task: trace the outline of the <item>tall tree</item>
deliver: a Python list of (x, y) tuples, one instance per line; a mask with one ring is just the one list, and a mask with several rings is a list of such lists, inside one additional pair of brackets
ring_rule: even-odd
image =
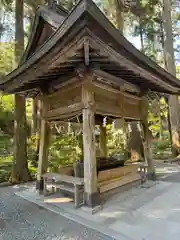
[[(172, 75), (176, 76), (176, 70), (174, 54), (174, 47), (173, 40), (174, 40), (172, 28), (171, 9), (171, 4), (169, 0), (163, 0), (164, 5), (163, 12), (163, 19), (165, 34), (165, 39), (164, 48), (166, 64), (167, 71), (171, 73)], [(172, 151), (174, 156), (178, 156), (178, 151), (180, 148), (180, 108), (178, 98), (177, 96), (169, 96), (168, 102), (169, 106), (169, 115), (171, 128), (172, 146)]]
[[(14, 153), (13, 166), (12, 173), (10, 179), (12, 183), (24, 182), (29, 180), (30, 176), (28, 172), (27, 155), (27, 137), (26, 114), (26, 104), (25, 97), (15, 94), (15, 111), (14, 134)], [(24, 23), (23, 25), (24, 17), (24, 4), (23, 0), (16, 0), (15, 5), (15, 56), (16, 64), (18, 64), (23, 53), (24, 49)]]
[(124, 1), (120, 0), (114, 0), (114, 4), (116, 19), (116, 23), (117, 27), (120, 32), (123, 32), (124, 26), (124, 16), (123, 18), (124, 10)]

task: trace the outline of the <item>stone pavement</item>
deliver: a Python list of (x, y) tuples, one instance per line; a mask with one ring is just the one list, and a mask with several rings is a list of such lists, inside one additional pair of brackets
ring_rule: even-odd
[(149, 182), (142, 187), (134, 187), (129, 190), (113, 196), (104, 204), (102, 211), (97, 213), (94, 215), (89, 214), (85, 209), (79, 209), (77, 210), (73, 208), (73, 204), (66, 198), (62, 197), (62, 195), (58, 195), (44, 198), (43, 196), (40, 197), (32, 188), (16, 193), (20, 196), (41, 206), (93, 229), (101, 232), (120, 240), (156, 240), (163, 239), (179, 240), (180, 232), (180, 170), (179, 166), (170, 165), (172, 166), (163, 166), (159, 171), (168, 173), (159, 181), (155, 182)]
[(21, 188), (5, 187), (0, 189), (0, 240), (96, 240), (94, 239), (103, 240), (113, 240), (113, 238), (105, 236), (105, 235), (74, 222), (60, 215), (56, 214), (30, 202), (23, 199), (14, 194), (14, 191), (18, 192)]

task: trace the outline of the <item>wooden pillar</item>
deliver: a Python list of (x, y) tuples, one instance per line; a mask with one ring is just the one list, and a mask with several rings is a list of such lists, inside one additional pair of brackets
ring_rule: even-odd
[(107, 157), (107, 138), (106, 131), (106, 127), (105, 127), (101, 125), (100, 126), (100, 149), (101, 157)]
[(41, 193), (43, 190), (43, 181), (42, 176), (46, 171), (47, 173), (48, 161), (48, 151), (49, 147), (50, 133), (50, 128), (47, 122), (48, 121), (46, 121), (42, 119), (41, 122), (40, 139), (39, 154), (38, 167), (37, 172), (37, 176), (36, 189), (40, 191)]
[(148, 176), (147, 176), (149, 180), (156, 180), (156, 176), (154, 163), (152, 158), (151, 143), (150, 135), (148, 127), (148, 123), (147, 119), (148, 115), (148, 103), (146, 99), (144, 99), (143, 102), (143, 110), (145, 114), (144, 115), (142, 123), (144, 136), (143, 139), (144, 157), (146, 162), (148, 166)]
[(85, 203), (88, 207), (93, 208), (99, 205), (100, 204), (100, 200), (97, 185), (97, 175), (96, 160), (96, 156), (95, 135), (95, 126), (94, 105), (94, 94), (91, 89), (91, 85), (87, 84), (82, 87), (82, 100), (84, 104), (83, 115), (83, 141), (84, 163), (84, 171), (85, 197)]

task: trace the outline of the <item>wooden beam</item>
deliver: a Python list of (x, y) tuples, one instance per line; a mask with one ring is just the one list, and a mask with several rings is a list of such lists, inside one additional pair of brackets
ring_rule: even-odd
[(66, 80), (65, 77), (63, 82), (62, 77), (55, 80), (55, 82), (51, 84), (50, 82), (49, 87), (51, 87), (53, 89), (57, 90), (61, 90), (62, 88), (65, 89), (71, 86), (71, 88), (73, 87), (72, 84), (73, 86), (78, 79), (77, 76), (74, 75), (74, 72), (72, 75), (68, 77), (66, 75)]
[(41, 116), (46, 119), (52, 119), (56, 118), (55, 119), (62, 116), (63, 115), (70, 116), (76, 113), (77, 112), (81, 112), (84, 107), (84, 104), (80, 102), (81, 103), (70, 104), (72, 105), (65, 106), (51, 110), (43, 114), (45, 115)]
[(57, 98), (62, 94), (63, 94), (68, 91), (71, 90), (75, 89), (76, 88), (81, 86), (82, 82), (78, 80), (80, 79), (76, 76), (77, 77), (74, 77), (70, 79), (66, 82), (64, 82), (60, 84), (55, 86), (55, 88), (59, 89), (55, 92), (51, 94), (49, 94), (46, 96), (49, 100), (53, 98)]
[(113, 87), (108, 85), (107, 83), (103, 83), (99, 81), (93, 81), (92, 84), (95, 87), (100, 88), (100, 89), (109, 91), (110, 94), (114, 93), (115, 94), (119, 94), (128, 98), (128, 99), (141, 100), (141, 97), (139, 97), (135, 95), (122, 91), (119, 89), (113, 88)]
[[(55, 48), (48, 54), (41, 59), (38, 58), (42, 57), (44, 54), (43, 50), (39, 51), (34, 55), (25, 63), (17, 69), (7, 76), (7, 86), (6, 91), (8, 92), (14, 89), (17, 85), (17, 81), (19, 82), (19, 86), (24, 86), (24, 83), (26, 83), (30, 80), (35, 79), (40, 76), (46, 73), (51, 69), (56, 67), (63, 63), (68, 59), (73, 56), (74, 56), (77, 51), (82, 48), (84, 41), (82, 37), (82, 32), (78, 35), (77, 35), (75, 39), (70, 43), (66, 45), (67, 40), (66, 40), (61, 44), (64, 46), (59, 46), (59, 45)], [(38, 59), (40, 60), (34, 66), (33, 62)], [(8, 79), (12, 79), (12, 83), (8, 85)], [(47, 44), (43, 47), (51, 46), (52, 48), (52, 41), (51, 44)], [(57, 48), (59, 48), (59, 52), (57, 55)], [(47, 66), (48, 65), (47, 69), (43, 66)], [(56, 33), (56, 38), (58, 34), (59, 33)], [(21, 77), (18, 77), (20, 73)]]
[(139, 75), (142, 77), (147, 79), (154, 84), (162, 89), (176, 93), (179, 91), (177, 87), (173, 87), (172, 85), (165, 82), (158, 77), (152, 74), (148, 71), (131, 61), (127, 58), (125, 57), (121, 54), (117, 52), (112, 48), (103, 42), (95, 35), (92, 31), (88, 30), (89, 34), (92, 37), (89, 37), (90, 46), (100, 52), (101, 55), (108, 56), (111, 61), (116, 62), (119, 66), (124, 67), (131, 70), (132, 71), (138, 76)]
[(85, 196), (85, 203), (88, 207), (93, 208), (98, 205), (99, 205), (100, 202), (99, 195), (97, 187), (97, 178), (96, 159), (96, 155), (95, 134), (95, 119), (93, 107), (94, 103), (94, 94), (91, 89), (90, 85), (87, 84), (83, 86), (82, 91), (82, 99), (85, 106), (83, 110), (83, 142), (84, 162), (84, 166)]
[(113, 106), (112, 104), (102, 103), (101, 104), (100, 102), (95, 104), (95, 110), (96, 114), (99, 114), (104, 116), (108, 116), (112, 117), (121, 118), (123, 117), (127, 119), (140, 120), (141, 118), (140, 111), (135, 114), (131, 112), (131, 109), (124, 109), (127, 107), (123, 106)]
[[(38, 163), (37, 176), (37, 182), (36, 187), (40, 192), (43, 191), (43, 180), (42, 175), (47, 171), (48, 163), (48, 151), (49, 147), (50, 133), (50, 128), (46, 120), (42, 119), (41, 122), (40, 140), (39, 157)], [(43, 104), (43, 111), (45, 111), (45, 104)]]
[(119, 77), (117, 77), (102, 70), (93, 68), (92, 70), (97, 79), (102, 78), (110, 82), (115, 83), (119, 85), (121, 90), (124, 91), (134, 92), (139, 94), (141, 91), (141, 89), (135, 85), (128, 82)]

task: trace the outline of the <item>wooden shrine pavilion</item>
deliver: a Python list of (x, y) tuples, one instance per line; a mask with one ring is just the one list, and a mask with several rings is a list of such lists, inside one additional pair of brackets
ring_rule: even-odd
[[(95, 145), (95, 124), (102, 125), (102, 120), (104, 116), (108, 116), (112, 119), (123, 118), (129, 120), (139, 121), (144, 125), (146, 141), (146, 128), (147, 109), (145, 98), (148, 91), (152, 91), (162, 93), (179, 95), (180, 89), (180, 81), (160, 67), (139, 51), (129, 42), (122, 35), (109, 21), (106, 17), (91, 0), (81, 0), (70, 13), (56, 6), (51, 6), (41, 7), (37, 10), (28, 45), (26, 49), (20, 65), (3, 80), (0, 84), (0, 89), (6, 93), (11, 94), (19, 94), (29, 98), (36, 98), (42, 101), (40, 151), (39, 156), (38, 177), (38, 181), (41, 181), (42, 174), (46, 171), (48, 146), (47, 141), (48, 122), (61, 120), (66, 121), (76, 115), (81, 115), (83, 130), (84, 174), (85, 203), (90, 207), (93, 207), (99, 204), (99, 194), (97, 186), (96, 156)], [(145, 153), (147, 159), (149, 172), (153, 173), (154, 169), (152, 160), (150, 156), (147, 140), (147, 150)]]

